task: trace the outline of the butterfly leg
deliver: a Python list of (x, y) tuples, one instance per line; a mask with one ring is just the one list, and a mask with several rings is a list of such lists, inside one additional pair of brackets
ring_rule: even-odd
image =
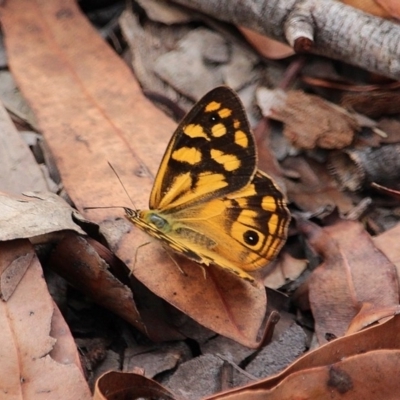
[(207, 278), (207, 273), (206, 269), (203, 265), (199, 264), (198, 265), (202, 270), (205, 281)]
[(131, 276), (132, 275), (136, 265), (138, 252), (140, 248), (141, 248), (151, 243), (152, 242), (145, 242), (147, 243), (140, 244), (136, 249), (135, 253), (134, 262), (131, 270), (130, 271), (129, 276)]
[(166, 252), (170, 258), (176, 266), (181, 273), (185, 276), (187, 276), (186, 272), (184, 271), (183, 270), (180, 266), (176, 259), (175, 259), (171, 253), (171, 252), (166, 249), (165, 250)]

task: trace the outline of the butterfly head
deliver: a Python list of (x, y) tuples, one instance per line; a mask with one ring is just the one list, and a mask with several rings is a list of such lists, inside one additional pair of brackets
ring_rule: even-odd
[(139, 216), (140, 210), (128, 208), (129, 207), (123, 207), (124, 209), (126, 218), (130, 219), (129, 220), (138, 218)]
[(151, 210), (135, 210), (128, 208), (124, 208), (125, 212), (125, 217), (130, 221), (136, 226), (153, 236), (159, 237), (161, 233), (167, 233), (170, 229), (170, 224), (167, 219), (156, 213)]

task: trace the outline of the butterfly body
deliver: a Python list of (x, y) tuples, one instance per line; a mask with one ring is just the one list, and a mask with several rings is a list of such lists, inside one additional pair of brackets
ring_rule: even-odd
[(206, 94), (193, 108), (180, 124), (171, 139), (162, 161), (151, 193), (149, 210), (137, 210), (125, 209), (126, 217), (135, 225), (160, 241), (176, 252), (204, 265), (215, 264), (251, 282), (255, 281), (246, 271), (254, 271), (273, 259), (284, 243), (290, 218), (283, 195), (271, 178), (256, 168), (257, 159), (255, 143), (242, 105), (236, 94), (228, 87), (219, 87)]

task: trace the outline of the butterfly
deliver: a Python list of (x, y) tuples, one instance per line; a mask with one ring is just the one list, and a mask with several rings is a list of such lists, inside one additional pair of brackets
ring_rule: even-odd
[(271, 177), (257, 169), (257, 155), (255, 141), (243, 105), (235, 92), (227, 87), (221, 86), (212, 90), (199, 100), (183, 119), (172, 136), (159, 167), (149, 201), (149, 210), (133, 210), (125, 207), (125, 216), (137, 227), (161, 241), (164, 246), (201, 264), (208, 266), (212, 264), (229, 271), (254, 284), (255, 280), (248, 272), (259, 269), (275, 257), (285, 242), (290, 215), (282, 193)]

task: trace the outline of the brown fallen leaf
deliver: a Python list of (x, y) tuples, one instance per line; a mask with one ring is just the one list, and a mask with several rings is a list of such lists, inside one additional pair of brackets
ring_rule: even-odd
[(380, 17), (389, 19), (393, 17), (399, 19), (400, 19), (400, 6), (397, 0), (340, 0), (344, 3), (360, 9), (366, 12)]
[(147, 335), (147, 331), (136, 308), (132, 293), (126, 286), (119, 281), (109, 272), (107, 264), (101, 259), (92, 247), (88, 244), (86, 239), (75, 234), (69, 233), (58, 243), (49, 260), (48, 265), (60, 275), (69, 281), (72, 285), (91, 296), (95, 301), (124, 318), (142, 332)]
[[(165, 259), (170, 259), (165, 250), (156, 243), (151, 241), (146, 247), (146, 251), (139, 250), (137, 257), (137, 265), (146, 265), (146, 268), (134, 268), (133, 273), (140, 281), (152, 291), (201, 324), (214, 331), (230, 338), (248, 347), (257, 347), (260, 343), (259, 333), (266, 311), (266, 297), (265, 290), (253, 286), (222, 269), (210, 267), (205, 269), (205, 277), (201, 267), (187, 259), (174, 255), (180, 267), (184, 271), (183, 275), (173, 262), (165, 263)], [(128, 245), (122, 238), (121, 246)], [(132, 259), (124, 261), (128, 264), (133, 263)], [(163, 259), (165, 264), (160, 267)], [(152, 251), (146, 252), (151, 247)]]
[[(307, 354), (300, 358), (279, 374), (227, 392), (208, 397), (207, 400), (264, 400), (293, 398), (320, 399), (355, 399), (376, 400), (378, 392), (381, 399), (397, 399), (400, 386), (399, 380), (394, 376), (400, 356), (399, 352), (398, 329), (400, 329), (400, 315), (397, 315), (386, 322), (369, 328), (357, 333), (334, 340)], [(353, 388), (349, 390), (348, 382), (352, 382)], [(339, 373), (343, 370), (343, 374)]]
[(81, 234), (86, 234), (74, 220), (73, 217), (79, 218), (78, 213), (61, 198), (55, 194), (49, 192), (43, 193), (24, 193), (21, 197), (0, 192), (0, 212), (1, 216), (0, 225), (0, 241), (22, 238), (29, 238), (35, 242), (45, 240), (45, 235), (61, 231), (72, 230)]
[(395, 0), (375, 0), (377, 4), (378, 4), (389, 13), (390, 16), (395, 18), (400, 19), (400, 4)]
[(375, 15), (382, 18), (390, 18), (390, 14), (386, 9), (383, 4), (378, 4), (385, 1), (375, 0), (342, 0), (340, 1), (344, 3), (352, 6), (370, 14)]
[(287, 252), (282, 252), (273, 270), (268, 274), (264, 280), (264, 284), (268, 287), (273, 289), (277, 289), (283, 286), (289, 282), (293, 281), (299, 277), (304, 271), (307, 267), (308, 263), (306, 259), (297, 259), (293, 257)]
[(61, 364), (75, 364), (81, 371), (83, 377), (85, 373), (81, 364), (81, 354), (77, 350), (77, 345), (65, 320), (57, 306), (54, 303), (54, 310), (51, 325), (50, 336), (57, 341), (49, 354), (52, 359)]
[(239, 26), (238, 28), (242, 33), (250, 44), (263, 56), (270, 59), (280, 59), (288, 57), (295, 53), (293, 49), (287, 45), (260, 34), (254, 31), (244, 27)]
[(364, 327), (368, 323), (376, 322), (383, 317), (393, 315), (397, 310), (399, 302), (399, 289), (396, 270), (392, 262), (380, 251), (374, 246), (371, 238), (360, 223), (352, 221), (340, 221), (328, 227), (321, 228), (310, 222), (299, 220), (298, 227), (304, 233), (313, 249), (322, 256), (323, 262), (312, 274), (309, 283), (309, 295), (311, 308), (315, 319), (315, 331), (320, 344), (327, 342), (326, 334), (333, 334), (336, 338), (345, 335), (348, 330), (355, 331)]
[(138, 3), (145, 10), (147, 15), (151, 20), (162, 23), (167, 25), (171, 25), (182, 24), (192, 22), (196, 20), (196, 15), (194, 15), (188, 11), (183, 9), (180, 7), (173, 4), (160, 2), (156, 0), (139, 0)]
[(385, 132), (387, 136), (385, 137), (380, 137), (380, 143), (399, 143), (400, 141), (400, 123), (398, 120), (391, 118), (381, 118), (377, 124), (377, 128)]
[[(400, 356), (400, 350), (376, 350), (369, 353), (356, 355), (330, 365), (318, 367), (294, 373), (288, 376), (282, 383), (269, 390), (261, 390), (254, 392), (244, 390), (236, 395), (229, 395), (206, 398), (210, 400), (222, 399), (229, 400), (276, 400), (296, 398), (311, 400), (352, 400), (356, 399), (375, 400), (377, 391), (381, 399), (395, 399), (400, 388), (400, 384), (393, 371), (397, 369)], [(392, 381), (388, 383), (388, 377)]]
[(289, 199), (297, 205), (301, 209), (305, 211), (316, 212), (328, 207), (333, 208), (337, 206), (341, 213), (345, 214), (350, 211), (353, 207), (352, 199), (346, 194), (340, 191), (337, 184), (331, 175), (329, 175), (326, 167), (314, 160), (300, 156), (295, 157), (288, 157), (283, 164), (284, 168), (296, 172), (299, 176), (299, 180), (291, 180), (287, 179), (285, 182)]
[[(6, 62), (3, 66), (5, 68), (0, 73), (0, 97), (4, 107), (9, 114), (8, 117), (15, 118), (19, 125), (21, 124), (25, 127), (29, 126), (35, 129), (36, 125), (34, 118), (34, 114), (22, 96), (12, 76), (11, 72), (7, 69), (8, 66)], [(21, 133), (26, 147), (31, 145), (24, 136), (26, 132), (21, 131), (17, 132), (13, 123), (11, 129), (15, 130), (19, 137), (17, 140), (21, 140)], [(39, 170), (37, 163), (32, 157), (32, 154), (28, 156), (25, 152), (27, 159), (24, 161), (31, 160), (35, 162), (36, 166), (30, 165), (34, 170), (35, 172)], [(23, 190), (33, 190), (31, 186)], [(5, 49), (3, 46), (2, 53), (5, 56)], [(15, 145), (15, 137), (11, 138)], [(2, 121), (7, 124), (6, 119)], [(23, 160), (19, 159), (19, 163)], [(45, 190), (43, 187), (41, 190)], [(19, 165), (17, 167), (18, 170)]]
[(353, 140), (355, 132), (361, 129), (355, 118), (345, 110), (334, 104), (324, 100), (317, 96), (307, 94), (299, 90), (295, 91), (284, 92), (279, 89), (272, 90), (265, 88), (259, 88), (257, 91), (257, 101), (264, 116), (284, 122), (284, 128), (283, 133), (287, 138), (295, 147), (303, 149), (312, 149), (316, 147), (328, 149), (340, 149), (350, 145)]
[[(47, 290), (40, 264), (29, 241), (25, 240), (0, 241), (0, 269), (5, 270), (10, 263), (14, 260), (23, 258), (28, 265), (24, 273), (7, 300), (0, 301), (0, 322), (2, 327), (0, 356), (3, 361), (0, 365), (0, 385), (2, 393), (13, 394), (18, 397), (28, 399), (35, 399), (40, 392), (43, 399), (52, 400), (56, 398), (69, 399), (90, 399), (91, 395), (80, 366), (79, 359), (75, 346), (71, 347), (72, 339), (68, 328), (59, 321), (60, 316), (57, 312), (55, 317), (58, 321), (53, 322), (54, 312), (54, 303)], [(63, 325), (65, 338), (57, 342), (55, 337), (62, 339), (58, 327)], [(55, 336), (50, 336), (50, 326)]]
[(367, 116), (371, 118), (378, 118), (384, 115), (398, 114), (398, 106), (400, 98), (400, 92), (397, 90), (388, 90), (380, 89), (380, 90), (360, 92), (346, 92), (341, 96), (340, 105), (345, 108)]
[(2, 103), (0, 103), (0, 159), (2, 160), (0, 170), (0, 186), (1, 190), (18, 194), (25, 191), (44, 191), (48, 190), (45, 179), (39, 166), (35, 160), (32, 153), (13, 124)]
[(155, 381), (138, 374), (112, 371), (104, 374), (97, 380), (93, 396), (93, 400), (112, 400), (123, 399), (146, 398), (156, 398), (162, 400), (174, 400), (176, 398), (171, 392)]
[[(286, 184), (283, 171), (279, 163), (275, 152), (276, 148), (275, 147), (273, 151), (273, 138), (271, 138), (271, 132), (265, 123), (265, 119), (263, 119), (257, 126), (254, 131), (254, 135), (256, 140), (256, 144), (258, 152), (258, 166), (260, 170), (265, 172), (272, 177), (282, 191), (286, 194)], [(281, 137), (280, 133), (274, 136), (275, 139), (278, 135)], [(280, 147), (284, 147), (283, 143)]]
[(5, 262), (6, 261), (3, 257), (3, 263), (0, 270), (1, 275), (0, 280), (0, 295), (2, 300), (7, 301), (11, 296), (18, 285), (20, 281), (29, 267), (33, 259), (33, 253), (28, 253), (19, 256), (15, 258), (11, 261)]
[[(188, 275), (182, 275), (159, 244), (153, 244), (140, 248), (149, 238), (132, 226), (116, 235), (106, 231), (123, 212), (119, 210), (92, 210), (84, 212), (84, 207), (126, 205), (126, 195), (106, 161), (111, 162), (138, 207), (146, 207), (153, 179), (175, 124), (144, 97), (139, 86), (128, 67), (105, 43), (83, 16), (73, 0), (26, 4), (21, 0), (3, 4), (1, 16), (10, 65), (21, 90), (36, 114), (37, 120), (57, 164), (65, 189), (75, 205), (83, 214), (101, 225), (102, 235), (111, 238), (111, 250), (132, 269), (133, 274), (153, 292), (207, 327), (252, 347), (258, 346), (257, 335), (265, 315), (266, 298), (264, 289), (256, 289), (228, 276), (216, 268), (207, 268), (207, 280), (197, 264), (184, 261), (182, 267)], [(137, 263), (133, 262), (138, 248)]]
[(392, 228), (377, 236), (373, 238), (374, 244), (377, 248), (383, 252), (396, 267), (397, 272), (397, 276), (400, 277), (400, 245), (399, 247), (400, 239), (400, 222)]

